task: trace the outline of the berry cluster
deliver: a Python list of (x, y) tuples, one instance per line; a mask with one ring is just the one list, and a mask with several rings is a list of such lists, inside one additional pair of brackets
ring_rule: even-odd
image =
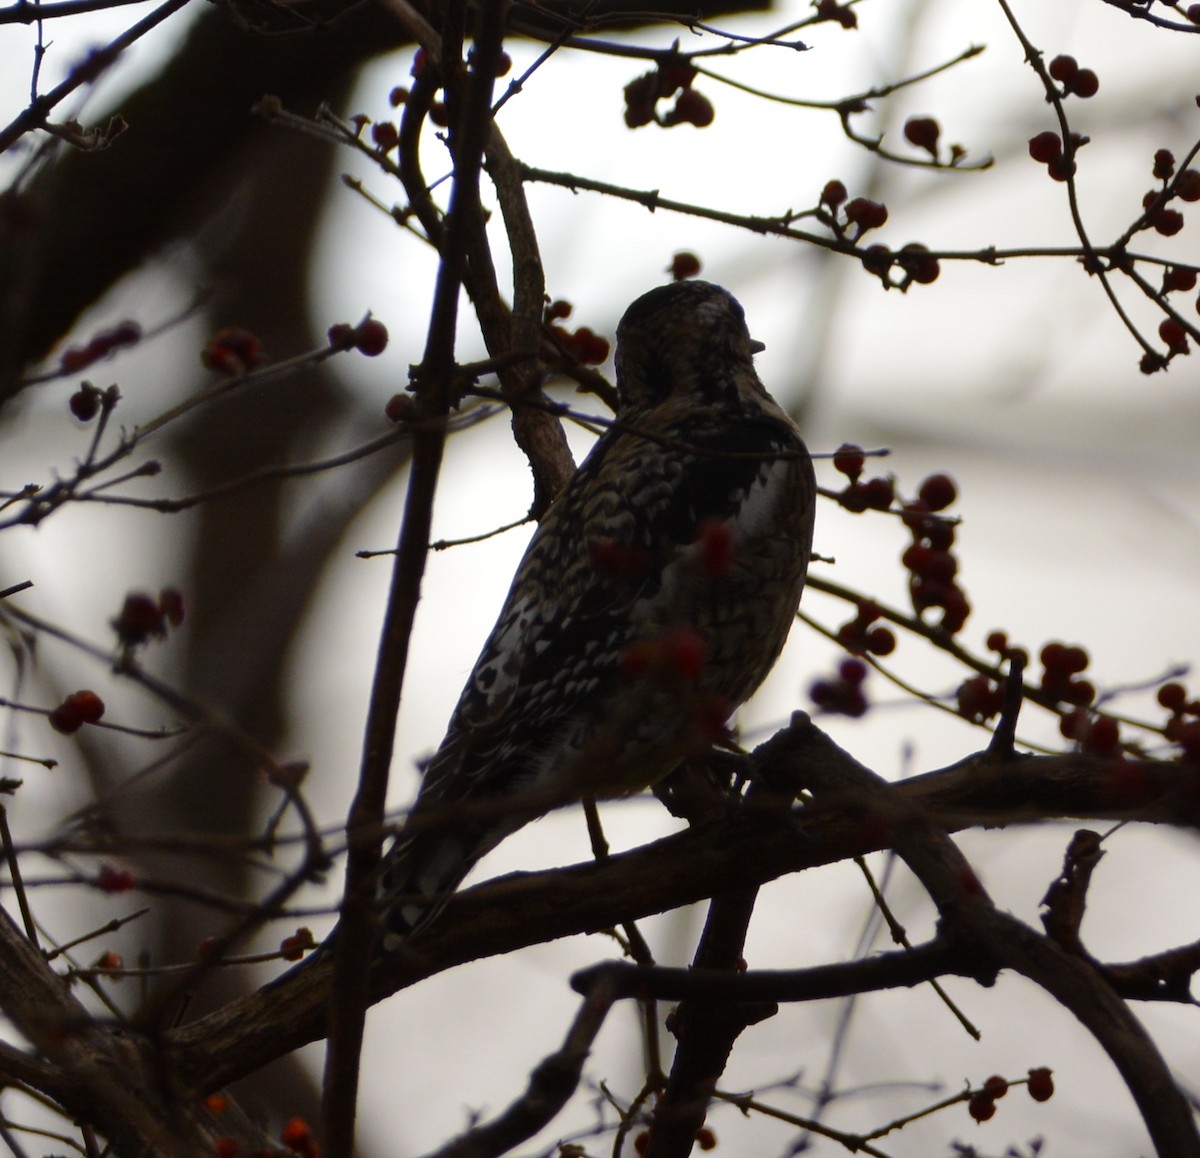
[[(1004, 689), (996, 680), (985, 675), (976, 675), (965, 680), (957, 690), (956, 697), (959, 714), (974, 723), (985, 723), (1003, 711), (1005, 696)], [(996, 630), (987, 635), (986, 645), (989, 650), (998, 654), (1000, 660), (1012, 662), (1019, 659), (1023, 668), (1028, 662), (1027, 652), (1022, 647), (1010, 645), (1006, 632)]]
[(131, 592), (126, 597), (119, 615), (110, 622), (123, 648), (130, 648), (146, 643), (152, 638), (165, 638), (169, 627), (177, 627), (184, 621), (185, 609), (182, 595), (176, 588), (163, 588), (157, 599), (145, 592)]
[[(913, 284), (929, 284), (937, 280), (940, 274), (940, 265), (938, 259), (930, 254), (927, 247), (920, 243), (913, 242), (905, 244), (898, 253), (881, 244), (870, 245), (864, 252), (861, 259), (864, 269), (880, 278), (885, 288), (895, 288), (905, 291)], [(890, 274), (894, 265), (902, 272), (898, 280)]]
[[(994, 1117), (996, 1101), (1005, 1096), (1010, 1088), (1010, 1082), (1001, 1076), (995, 1075), (986, 1080), (980, 1089), (972, 1093), (968, 1101), (968, 1112), (975, 1121), (981, 1123)], [(1051, 1070), (1045, 1067), (1038, 1067), (1029, 1069), (1025, 1085), (1030, 1097), (1036, 1102), (1045, 1102), (1053, 1096), (1054, 1090)]]
[[(711, 124), (715, 116), (714, 108), (708, 98), (691, 87), (698, 71), (684, 58), (674, 54), (659, 60), (656, 70), (638, 76), (624, 87), (625, 112), (624, 119), (630, 129), (654, 123), (667, 127), (688, 123), (701, 128)], [(659, 113), (657, 107), (659, 101), (668, 99), (678, 93), (674, 105), (664, 113)]]
[(881, 228), (888, 220), (888, 210), (884, 204), (860, 197), (850, 199), (845, 184), (838, 180), (829, 180), (823, 189), (814, 215), (838, 237), (855, 242), (870, 230)]
[(939, 626), (949, 634), (955, 634), (963, 627), (970, 613), (970, 604), (956, 580), (958, 563), (951, 550), (956, 534), (954, 524), (940, 514), (955, 501), (958, 492), (954, 483), (947, 475), (939, 473), (926, 478), (919, 489), (917, 498), (903, 506), (902, 520), (912, 533), (912, 542), (901, 556), (901, 562), (909, 574), (910, 596), (914, 610), (920, 615), (932, 608), (941, 608), (942, 616)]
[(1000, 714), (1004, 706), (1005, 695), (1004, 690), (997, 682), (984, 675), (977, 675), (968, 678), (961, 683), (956, 693), (957, 710), (962, 717), (974, 723), (985, 723)]
[(1152, 170), (1153, 176), (1163, 183), (1161, 188), (1148, 190), (1142, 198), (1143, 221), (1139, 228), (1154, 230), (1163, 236), (1174, 236), (1182, 230), (1185, 222), (1182, 212), (1167, 206), (1169, 202), (1176, 199), (1189, 203), (1200, 201), (1200, 170), (1187, 168), (1177, 173), (1174, 154), (1168, 149), (1159, 149), (1154, 154)]
[(280, 955), (284, 960), (293, 961), (301, 959), (305, 952), (316, 948), (316, 941), (310, 929), (306, 927), (299, 927), (296, 932), (283, 938), (280, 943)]
[(207, 368), (232, 377), (243, 374), (261, 365), (265, 360), (265, 352), (261, 340), (251, 332), (241, 327), (225, 327), (212, 336), (201, 352), (201, 362)]
[(868, 672), (867, 664), (856, 658), (846, 658), (839, 662), (836, 676), (831, 679), (817, 679), (810, 687), (809, 695), (814, 705), (822, 711), (859, 718), (866, 714), (868, 707), (864, 686)]
[(610, 346), (608, 340), (594, 332), (590, 327), (582, 326), (572, 332), (558, 322), (571, 316), (573, 305), (565, 300), (554, 300), (547, 305), (544, 316), (544, 324), (562, 350), (583, 365), (599, 365), (605, 362), (609, 356)]
[(1054, 180), (1062, 182), (1067, 180), (1076, 173), (1075, 153), (1089, 141), (1087, 137), (1074, 133), (1070, 134), (1070, 149), (1064, 149), (1063, 141), (1057, 132), (1047, 130), (1031, 138), (1028, 143), (1029, 152), (1032, 159), (1047, 166), (1049, 176)]
[(142, 329), (136, 321), (126, 320), (113, 327), (98, 332), (82, 347), (68, 347), (60, 356), (59, 363), (61, 371), (66, 374), (73, 374), (112, 354), (119, 349), (137, 344), (142, 338)]
[(880, 607), (871, 600), (863, 599), (858, 602), (856, 616), (840, 626), (836, 634), (837, 641), (847, 650), (858, 655), (871, 654), (878, 656), (887, 656), (894, 651), (896, 643), (894, 634), (890, 628), (875, 623), (883, 615)]
[(1060, 96), (1075, 96), (1081, 99), (1089, 99), (1098, 93), (1099, 83), (1096, 72), (1087, 68), (1081, 68), (1075, 58), (1069, 55), (1057, 55), (1050, 63), (1048, 67), (1049, 76), (1061, 85)]
[[(696, 1145), (699, 1150), (706, 1152), (714, 1150), (717, 1145), (717, 1138), (714, 1131), (709, 1126), (702, 1126), (696, 1131), (695, 1139)], [(648, 1150), (652, 1133), (648, 1128), (637, 1133), (633, 1139), (633, 1147), (635, 1154), (642, 1155)]]
[(1088, 667), (1090, 658), (1085, 648), (1078, 646), (1069, 646), (1061, 642), (1051, 641), (1042, 648), (1039, 657), (1043, 667), (1040, 683), (1041, 688), (1054, 702), (1086, 707), (1094, 702), (1096, 695), (1095, 687), (1090, 681), (1078, 678)]
[(99, 695), (93, 691), (84, 689), (70, 694), (55, 708), (48, 715), (49, 724), (57, 731), (64, 734), (74, 733), (86, 723), (96, 723), (104, 716), (105, 704)]
[(843, 445), (834, 453), (833, 461), (835, 468), (849, 479), (847, 485), (837, 496), (839, 504), (845, 509), (857, 514), (869, 509), (888, 510), (894, 499), (894, 485), (891, 479), (879, 476), (864, 481), (861, 477), (865, 462), (865, 457), (861, 447), (849, 443)]
[(389, 336), (386, 326), (368, 313), (355, 327), (347, 323), (336, 323), (328, 329), (327, 336), (331, 349), (340, 351), (347, 350), (356, 350), (368, 357), (376, 357), (383, 353), (388, 344)]

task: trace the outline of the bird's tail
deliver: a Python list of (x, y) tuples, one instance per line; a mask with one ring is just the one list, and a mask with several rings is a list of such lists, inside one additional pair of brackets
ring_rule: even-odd
[(393, 951), (416, 929), (436, 916), (487, 848), (477, 833), (439, 831), (399, 836), (386, 854), (380, 871), (377, 898), (383, 909), (381, 941), (385, 951)]

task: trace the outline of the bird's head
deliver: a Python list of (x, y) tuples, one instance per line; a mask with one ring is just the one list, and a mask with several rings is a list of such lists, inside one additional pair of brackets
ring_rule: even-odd
[(697, 400), (714, 402), (747, 378), (757, 385), (751, 357), (764, 347), (750, 338), (741, 304), (723, 288), (707, 282), (688, 280), (655, 288), (633, 301), (617, 326), (615, 362), (618, 388), (623, 410), (657, 405), (683, 393), (700, 395)]

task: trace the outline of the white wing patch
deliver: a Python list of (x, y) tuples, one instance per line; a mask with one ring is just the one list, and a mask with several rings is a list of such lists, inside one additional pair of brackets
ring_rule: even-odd
[(779, 504), (782, 495), (789, 493), (794, 489), (792, 475), (794, 464), (784, 458), (765, 462), (732, 518), (734, 533), (738, 540), (747, 541), (768, 534), (777, 521)]

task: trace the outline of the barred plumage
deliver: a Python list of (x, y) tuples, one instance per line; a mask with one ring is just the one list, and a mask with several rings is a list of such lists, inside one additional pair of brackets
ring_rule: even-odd
[(653, 289), (630, 305), (617, 329), (616, 372), (621, 405), (619, 421), (603, 435), (545, 516), (520, 564), (503, 609), (458, 702), (442, 744), (430, 762), (408, 825), (385, 856), (379, 897), (386, 906), (384, 948), (393, 949), (446, 898), (478, 859), (535, 816), (574, 799), (623, 795), (653, 783), (718, 737), (727, 718), (760, 684), (782, 650), (803, 588), (813, 532), (815, 483), (810, 459), (795, 425), (770, 397), (754, 372), (752, 343), (740, 305), (724, 289), (697, 280)]

